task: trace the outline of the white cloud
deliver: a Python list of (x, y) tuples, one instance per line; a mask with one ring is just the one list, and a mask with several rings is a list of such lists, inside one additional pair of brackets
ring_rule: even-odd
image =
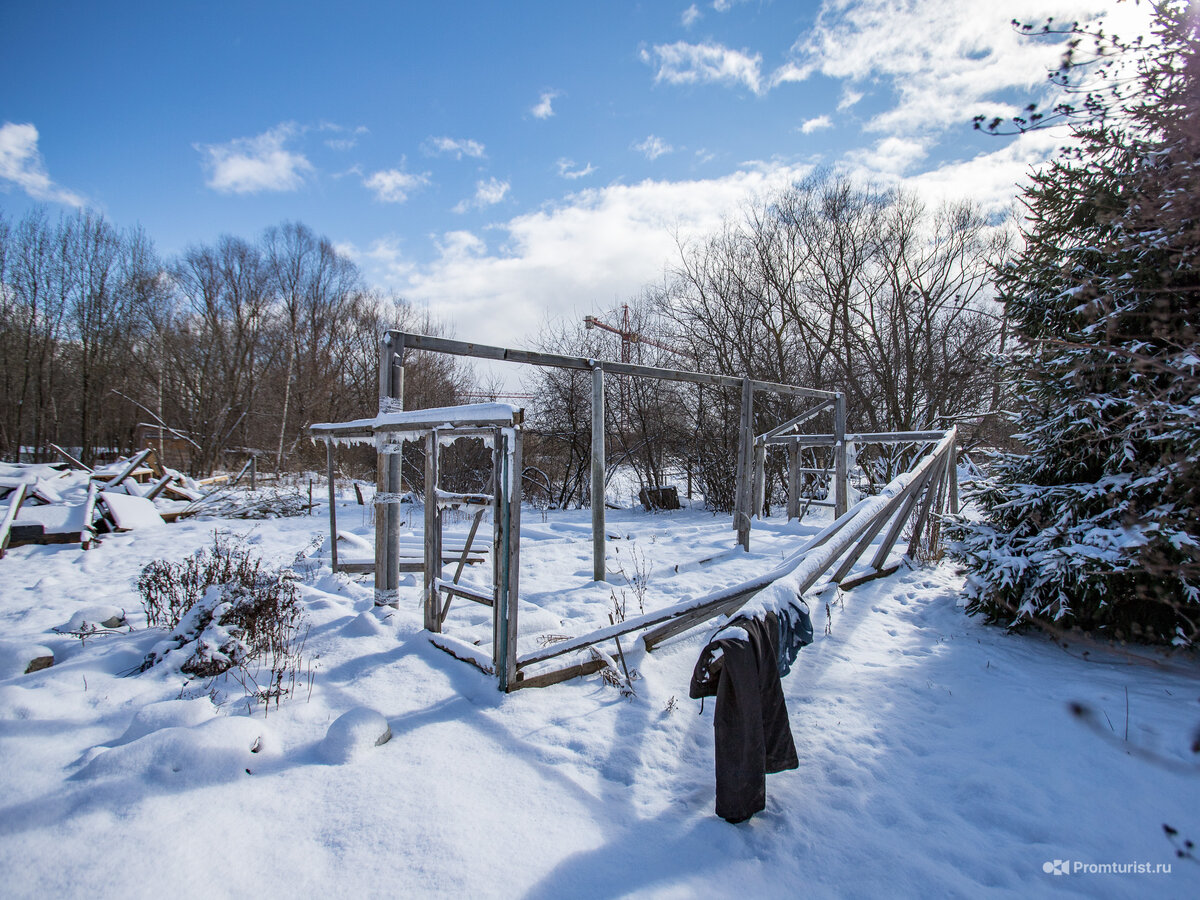
[(452, 155), (456, 160), (460, 160), (465, 156), (481, 160), (485, 155), (485, 148), (483, 144), (477, 141), (469, 139), (456, 139), (448, 137), (432, 137), (425, 144), (426, 152), (431, 155), (440, 154)]
[(675, 84), (720, 83), (744, 86), (756, 94), (762, 93), (764, 89), (761, 70), (762, 60), (761, 55), (731, 49), (716, 43), (694, 44), (681, 41), (670, 44), (655, 45), (651, 50), (641, 50), (641, 59), (648, 64), (657, 65), (655, 81)]
[(480, 209), (500, 203), (510, 190), (510, 182), (491, 177), (485, 180), (477, 181), (475, 196), (469, 201), (465, 200), (454, 206), (454, 212), (461, 213), (472, 207)]
[(501, 201), (510, 189), (510, 183), (493, 177), (485, 181), (481, 181), (477, 183), (476, 201), (481, 205), (493, 205)]
[(892, 136), (877, 141), (871, 148), (863, 148), (851, 151), (845, 157), (847, 164), (876, 176), (880, 175), (897, 176), (901, 175), (927, 156), (932, 142), (931, 138), (916, 138)]
[(237, 138), (225, 144), (198, 144), (194, 147), (205, 156), (204, 163), (209, 172), (207, 186), (223, 193), (255, 193), (263, 191), (293, 191), (301, 187), (306, 177), (315, 170), (304, 155), (289, 150), (285, 145), (301, 131), (291, 122), (281, 124), (253, 138)]
[(348, 151), (356, 146), (360, 135), (369, 133), (369, 129), (365, 126), (359, 126), (351, 128), (323, 120), (318, 126), (318, 130), (322, 132), (331, 132), (345, 136), (325, 140), (325, 145), (336, 151)]
[(55, 202), (77, 207), (84, 206), (84, 199), (77, 194), (59, 186), (50, 178), (38, 149), (39, 134), (36, 127), (30, 123), (21, 124), (6, 122), (0, 127), (0, 179), (14, 183), (34, 199)]
[(837, 108), (840, 111), (850, 108), (859, 102), (865, 95), (863, 92), (854, 90), (848, 86), (844, 86)]
[(993, 216), (1005, 213), (1013, 207), (1018, 187), (1028, 182), (1031, 170), (1040, 165), (1061, 147), (1061, 136), (1049, 131), (1036, 131), (1022, 135), (993, 151), (979, 154), (972, 158), (945, 164), (906, 179), (906, 184), (930, 202), (972, 200), (985, 214)]
[(702, 17), (702, 13), (693, 2), (681, 15), (681, 23), (684, 28), (689, 28)]
[(558, 174), (565, 179), (573, 180), (581, 178), (591, 174), (596, 171), (596, 167), (589, 163), (582, 168), (577, 168), (576, 164), (573, 160), (566, 158), (560, 158), (556, 163)]
[(674, 148), (658, 137), (654, 135), (649, 135), (642, 141), (632, 145), (633, 149), (645, 155), (649, 160), (653, 161), (664, 155), (673, 152)]
[(803, 134), (810, 134), (819, 130), (831, 128), (833, 123), (828, 115), (822, 115), (817, 117), (805, 120), (801, 125), (799, 129)]
[(785, 83), (797, 83), (805, 81), (812, 75), (814, 68), (810, 65), (803, 65), (792, 62), (788, 62), (776, 69), (771, 75), (769, 87), (773, 88)]
[[(1016, 113), (1026, 97), (1031, 99), (1045, 91), (1047, 69), (1057, 64), (1063, 45), (1022, 36), (1009, 25), (1011, 19), (1036, 23), (1051, 15), (1058, 21), (1086, 21), (1096, 16), (1095, 0), (1013, 0), (1000, 6), (992, 0), (959, 0), (950, 11), (944, 0), (825, 0), (814, 27), (793, 46), (793, 65), (844, 80), (842, 109), (862, 98), (857, 86), (881, 81), (892, 86), (897, 102), (868, 120), (866, 128), (887, 134), (939, 131), (968, 122), (989, 99), (1008, 116)], [(1147, 6), (1124, 3), (1106, 10), (1109, 29), (1127, 37), (1146, 31)], [(1021, 104), (997, 103), (996, 94), (1012, 89), (1022, 96)]]
[(415, 174), (406, 172), (402, 169), (388, 169), (374, 172), (363, 180), (363, 185), (375, 193), (376, 201), (390, 203), (404, 203), (411, 193), (429, 184), (429, 173)]
[(400, 239), (394, 236), (386, 236), (373, 241), (366, 250), (361, 250), (353, 244), (344, 242), (336, 244), (336, 248), (339, 253), (348, 257), (361, 267), (370, 270), (378, 283), (388, 286), (394, 286), (405, 283), (417, 274), (417, 266), (406, 258)]
[(527, 346), (545, 319), (569, 311), (571, 303), (581, 307), (635, 295), (645, 284), (658, 280), (678, 258), (676, 238), (687, 240), (711, 233), (751, 195), (765, 193), (806, 175), (810, 168), (779, 163), (747, 165), (737, 172), (715, 179), (672, 182), (648, 180), (632, 185), (611, 185), (568, 194), (561, 202), (489, 227), (488, 242), (474, 232), (456, 231), (441, 235), (434, 261), (418, 266), (392, 242), (373, 247), (379, 258), (359, 254), (368, 276), (429, 307), (442, 320), (456, 323), (458, 338), (508, 346)]
[(538, 102), (531, 108), (530, 112), (535, 118), (542, 119), (546, 119), (555, 115), (552, 105), (553, 100), (562, 94), (558, 91), (544, 91), (541, 94)]

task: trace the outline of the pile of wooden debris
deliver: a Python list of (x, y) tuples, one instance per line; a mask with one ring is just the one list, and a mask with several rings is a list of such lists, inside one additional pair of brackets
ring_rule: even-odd
[(66, 462), (49, 464), (20, 464), (0, 463), (0, 558), (8, 547), (26, 544), (78, 543), (86, 550), (98, 534), (159, 526), (198, 511), (206, 493), (204, 485), (177, 471), (162, 466), (151, 448), (94, 470), (60, 449)]

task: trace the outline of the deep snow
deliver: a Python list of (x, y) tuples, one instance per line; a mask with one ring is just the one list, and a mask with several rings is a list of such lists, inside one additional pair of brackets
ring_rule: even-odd
[[(629, 665), (641, 673), (628, 700), (598, 676), (503, 696), (490, 678), (432, 646), (422, 632), (415, 577), (405, 578), (403, 609), (384, 617), (372, 610), (371, 583), (309, 566), (300, 590), (312, 627), (305, 651), (315, 670), (312, 689), (252, 717), (237, 685), (218, 685), (219, 710), (198, 683), (161, 669), (122, 678), (163, 635), (146, 629), (134, 582), (141, 567), (155, 558), (178, 559), (208, 542), (217, 528), (238, 534), (272, 564), (291, 564), (327, 526), (322, 509), (314, 516), (270, 521), (196, 520), (106, 537), (87, 553), (74, 546), (14, 548), (0, 568), (0, 895), (263, 896), (295, 895), (543, 897), (848, 896), (1200, 896), (1200, 864), (1176, 858), (1162, 824), (1200, 840), (1200, 770), (1189, 746), (1200, 719), (1200, 668), (1193, 657), (1091, 646), (1058, 647), (1042, 637), (1013, 637), (965, 616), (957, 605), (962, 580), (947, 566), (910, 571), (848, 591), (826, 611), (823, 600), (811, 600), (817, 635), (784, 682), (801, 767), (768, 777), (768, 808), (748, 822), (733, 827), (713, 815), (712, 708), (686, 699), (691, 668), (712, 626), (698, 628), (647, 655), (632, 638), (622, 641)], [(687, 509), (672, 513), (610, 512), (609, 584), (592, 584), (588, 513), (523, 511), (520, 649), (534, 649), (541, 634), (575, 635), (607, 623), (614, 591), (637, 614), (637, 595), (621, 574), (649, 569), (646, 610), (770, 569), (826, 520), (756, 523), (750, 555), (734, 551), (729, 519)], [(122, 607), (136, 630), (86, 639), (56, 633), (83, 609)], [(1171, 874), (1048, 873), (1053, 862), (1171, 865)], [(446, 630), (467, 640), (487, 637), (485, 610), (456, 600)], [(339, 507), (339, 525), (370, 538), (370, 526), (349, 492)], [(26, 676), (16, 661), (37, 645), (54, 650), (55, 666)], [(1074, 702), (1093, 712), (1072, 716)]]

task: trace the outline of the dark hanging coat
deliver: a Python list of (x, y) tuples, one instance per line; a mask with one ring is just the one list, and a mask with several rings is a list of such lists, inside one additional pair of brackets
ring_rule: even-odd
[(717, 696), (714, 718), (717, 815), (731, 822), (740, 822), (765, 808), (765, 775), (799, 767), (782, 690), (779, 668), (779, 623), (774, 613), (767, 613), (763, 619), (739, 619), (729, 624), (746, 630), (749, 641), (736, 637), (714, 638), (703, 650), (695, 668), (689, 691), (691, 698)]

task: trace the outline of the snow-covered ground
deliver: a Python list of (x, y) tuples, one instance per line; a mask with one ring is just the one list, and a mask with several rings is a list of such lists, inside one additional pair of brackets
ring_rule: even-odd
[[(961, 579), (947, 566), (909, 571), (849, 591), (828, 610), (814, 602), (815, 639), (783, 682), (801, 767), (768, 777), (767, 811), (736, 827), (714, 816), (712, 709), (686, 698), (691, 670), (712, 626), (698, 628), (647, 655), (633, 638), (623, 641), (637, 694), (627, 699), (597, 676), (502, 696), (489, 676), (433, 647), (422, 633), (415, 578), (407, 577), (402, 609), (382, 618), (373, 611), (370, 581), (312, 568), (299, 588), (311, 627), (305, 652), (316, 676), (277, 709), (249, 708), (238, 685), (218, 684), (215, 699), (165, 666), (125, 677), (163, 635), (147, 628), (134, 581), (154, 558), (177, 560), (211, 541), (214, 529), (233, 531), (272, 564), (289, 564), (326, 529), (323, 508), (315, 516), (253, 522), (209, 519), (105, 537), (88, 553), (75, 546), (15, 548), (0, 565), (0, 896), (266, 896), (675, 897), (1200, 896), (1200, 863), (1178, 858), (1162, 824), (1200, 840), (1200, 758), (1190, 748), (1200, 717), (1200, 669), (1194, 659), (1013, 637), (964, 616), (957, 603)], [(607, 623), (614, 593), (639, 613), (636, 593), (622, 576), (649, 570), (646, 610), (770, 569), (822, 522), (756, 524), (752, 554), (733, 553), (729, 519), (687, 509), (672, 513), (610, 512), (610, 584), (591, 584), (588, 513), (525, 510), (522, 533), (522, 653), (546, 634), (575, 635)], [(124, 608), (135, 630), (81, 640), (54, 632), (79, 613), (101, 605)], [(472, 640), (487, 635), (482, 608), (456, 601), (446, 631)], [(1112, 863), (1170, 865), (1170, 874), (1078, 871)], [(341, 527), (371, 535), (349, 493), (340, 507)], [(53, 650), (53, 667), (22, 675), (30, 646)], [(393, 738), (376, 746), (385, 719)], [(1058, 859), (1071, 874), (1047, 872)]]

